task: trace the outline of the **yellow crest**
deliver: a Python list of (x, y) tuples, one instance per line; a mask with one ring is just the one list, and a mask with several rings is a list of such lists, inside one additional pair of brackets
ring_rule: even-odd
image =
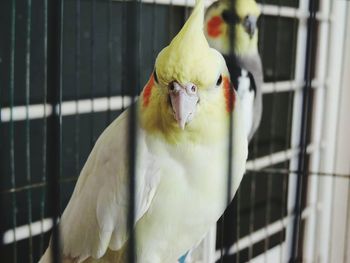
[(193, 12), (180, 31), (171, 42), (171, 43), (160, 52), (156, 60), (156, 70), (160, 83), (166, 85), (175, 80), (181, 83), (193, 82), (200, 86), (204, 86), (212, 84), (216, 80), (217, 75), (212, 73), (219, 69), (222, 62), (216, 51), (210, 48), (203, 31), (204, 17), (204, 5), (203, 0), (197, 0)]

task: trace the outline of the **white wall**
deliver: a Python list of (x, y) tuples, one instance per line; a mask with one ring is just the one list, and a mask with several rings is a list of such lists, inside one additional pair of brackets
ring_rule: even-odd
[[(349, 3), (347, 9), (347, 22), (344, 49), (343, 73), (342, 73), (340, 97), (339, 102), (339, 116), (337, 128), (336, 147), (336, 156), (334, 169), (336, 173), (343, 174), (350, 174), (350, 13)], [(347, 214), (349, 205), (348, 194), (350, 183), (350, 177), (348, 178), (336, 178), (334, 181), (334, 196), (332, 217), (333, 219), (331, 240), (330, 247), (330, 262), (346, 262), (350, 262), (349, 254), (345, 261), (345, 254), (350, 250), (349, 239), (347, 243), (347, 248), (345, 248), (345, 240), (348, 238), (345, 230), (350, 219)]]

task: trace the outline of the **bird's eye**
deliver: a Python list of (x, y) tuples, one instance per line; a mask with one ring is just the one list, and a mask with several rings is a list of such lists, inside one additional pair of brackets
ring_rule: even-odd
[(170, 83), (169, 88), (170, 91), (174, 91), (175, 87), (173, 83)]
[(222, 82), (222, 75), (220, 75), (216, 83), (216, 86), (219, 86)]
[(154, 69), (153, 74), (154, 79), (158, 84), (158, 78), (156, 73), (156, 69)]

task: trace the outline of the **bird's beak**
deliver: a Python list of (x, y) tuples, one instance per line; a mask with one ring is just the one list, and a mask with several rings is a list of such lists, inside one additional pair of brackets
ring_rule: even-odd
[(244, 19), (243, 23), (245, 31), (249, 34), (249, 35), (251, 39), (254, 35), (257, 27), (257, 17), (250, 15)]
[(175, 118), (180, 128), (184, 129), (187, 122), (191, 121), (194, 115), (199, 98), (198, 95), (198, 91), (197, 87), (193, 84), (189, 83), (182, 85), (177, 82), (172, 82), (169, 87), (169, 92), (171, 103)]

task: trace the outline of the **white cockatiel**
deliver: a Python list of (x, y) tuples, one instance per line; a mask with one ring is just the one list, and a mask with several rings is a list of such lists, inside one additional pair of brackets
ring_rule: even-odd
[(207, 10), (205, 16), (205, 34), (210, 46), (216, 49), (224, 55), (230, 74), (231, 80), (238, 92), (240, 98), (245, 109), (244, 111), (246, 122), (247, 136), (250, 141), (254, 134), (259, 127), (262, 115), (262, 93), (263, 75), (261, 59), (258, 50), (258, 36), (257, 21), (260, 14), (260, 10), (257, 4), (254, 0), (219, 0), (211, 5)]
[[(137, 103), (137, 118), (136, 203), (134, 230), (136, 241), (136, 262), (141, 263), (175, 263), (177, 259), (202, 239), (211, 226), (215, 224), (227, 206), (227, 198), (232, 199), (243, 177), (247, 156), (247, 140), (244, 128), (239, 99), (230, 82), (229, 75), (224, 59), (220, 53), (209, 47), (203, 32), (204, 12), (203, 0), (198, 0), (192, 14), (181, 30), (168, 46), (161, 51), (156, 60), (154, 71), (143, 90)], [(129, 236), (127, 222), (129, 202), (128, 144), (128, 126), (129, 110), (126, 110), (103, 132), (97, 141), (81, 173), (73, 194), (60, 220), (63, 262), (109, 262), (118, 263), (127, 262), (128, 240)], [(229, 144), (229, 130), (230, 116), (233, 124), (232, 143), (232, 159), (228, 160)], [(39, 262), (51, 262), (50, 246)], [(228, 161), (232, 162), (232, 174), (228, 175)]]

